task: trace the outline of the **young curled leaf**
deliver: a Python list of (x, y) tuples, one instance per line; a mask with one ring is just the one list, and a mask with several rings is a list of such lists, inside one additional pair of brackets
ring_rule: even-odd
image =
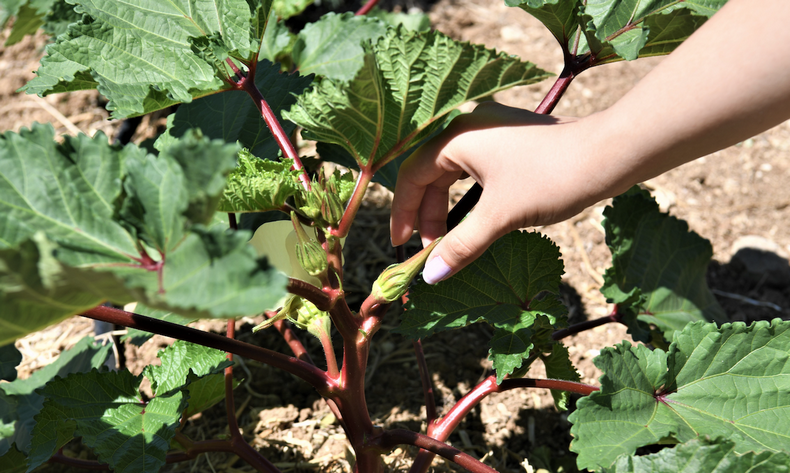
[(299, 192), (298, 171), (291, 170), (292, 162), (289, 158), (279, 162), (260, 159), (252, 155), (246, 150), (242, 150), (238, 157), (238, 165), (228, 178), (226, 187), (218, 205), (218, 211), (225, 212), (260, 212), (282, 209), (287, 199)]

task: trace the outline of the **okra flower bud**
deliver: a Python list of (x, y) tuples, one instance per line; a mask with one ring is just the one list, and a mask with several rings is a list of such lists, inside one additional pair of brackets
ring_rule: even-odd
[(405, 295), (411, 282), (417, 275), (424, 265), (429, 255), (440, 239), (439, 238), (405, 262), (398, 264), (392, 265), (382, 272), (378, 279), (374, 282), (371, 293), (372, 297), (381, 302), (393, 302)]
[(298, 240), (296, 247), (296, 256), (300, 265), (309, 275), (317, 277), (326, 272), (328, 266), (326, 254), (321, 245), (316, 241), (311, 239), (304, 230), (295, 213), (291, 211), (291, 218)]

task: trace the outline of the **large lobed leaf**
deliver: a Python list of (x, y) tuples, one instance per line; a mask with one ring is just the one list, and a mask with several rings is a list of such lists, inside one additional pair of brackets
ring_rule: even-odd
[(374, 44), (365, 45), (364, 64), (351, 82), (344, 82), (325, 79), (310, 91), (300, 96), (297, 103), (283, 116), (305, 128), (305, 138), (337, 144), (345, 148), (361, 167), (379, 168), (424, 138), (441, 125), (443, 117), (462, 104), (513, 86), (534, 83), (546, 78), (548, 74), (533, 65), (503, 53), (495, 53), (480, 46), (456, 42), (438, 32), (421, 33), (407, 32), (402, 28), (393, 28)]
[[(161, 366), (149, 365), (141, 376), (134, 376), (127, 371), (117, 372), (102, 372), (94, 370), (50, 381), (40, 392), (46, 399), (40, 412), (36, 415), (28, 466), (32, 470), (46, 461), (62, 446), (76, 436), (93, 449), (99, 460), (109, 465), (115, 472), (157, 472), (164, 466), (166, 453), (184, 412), (192, 405), (206, 407), (210, 406), (208, 399), (218, 400), (216, 382), (209, 391), (204, 386), (196, 390), (197, 397), (192, 397), (192, 387), (207, 377), (214, 379), (229, 362), (222, 351), (178, 341), (158, 354), (162, 362)], [(150, 381), (155, 396), (146, 402), (138, 389), (144, 377)]]
[[(254, 25), (261, 23), (259, 7), (252, 13), (250, 2), (243, 0), (210, 0), (198, 2), (183, 0), (164, 2), (149, 0), (131, 0), (123, 2), (112, 0), (68, 0), (84, 17), (48, 47), (37, 74), (22, 90), (40, 95), (95, 87), (110, 100), (107, 106), (114, 118), (143, 114), (227, 88), (221, 77), (226, 73), (208, 58), (231, 55), (249, 59), (258, 54), (261, 30)], [(209, 52), (198, 45), (208, 45)]]
[(612, 206), (605, 208), (603, 225), (606, 232), (606, 241), (612, 253), (612, 267), (605, 272), (605, 284), (601, 290), (608, 300), (619, 305), (619, 310), (625, 312), (629, 311), (639, 314), (640, 321), (658, 326), (670, 341), (674, 331), (682, 329), (687, 323), (701, 320), (722, 323), (728, 319), (708, 287), (705, 277), (707, 268), (712, 256), (712, 247), (708, 241), (688, 229), (686, 222), (659, 211), (658, 205), (646, 191), (635, 188), (625, 194), (614, 199)]
[(677, 333), (668, 351), (650, 350), (643, 345), (633, 346), (626, 342), (613, 348), (605, 348), (593, 362), (602, 370), (601, 389), (577, 402), (577, 409), (570, 417), (574, 439), (571, 449), (579, 454), (577, 461), (580, 468), (596, 469), (610, 466), (619, 455), (632, 455), (638, 447), (665, 441), (685, 442), (700, 436), (723, 437), (735, 440), (735, 453), (753, 451), (790, 451), (790, 436), (786, 427), (790, 424), (790, 323), (777, 319), (772, 322), (757, 322), (748, 327), (742, 323), (726, 324), (719, 328), (714, 324), (696, 322)]
[(182, 315), (198, 317), (238, 316), (258, 313), (284, 296), (285, 279), (256, 257), (244, 233), (230, 234), (217, 227), (206, 229), (223, 188), (223, 175), (234, 167), (237, 148), (190, 133), (156, 157), (132, 145), (122, 148), (108, 145), (105, 135), (66, 137), (63, 144), (56, 144), (52, 127), (35, 124), (31, 130), (24, 129), (18, 134), (8, 132), (0, 137), (0, 259), (0, 323), (3, 327), (0, 345), (107, 300), (122, 303), (138, 300), (153, 308), (171, 310)]
[[(449, 279), (435, 285), (417, 284), (413, 288), (398, 331), (412, 338), (424, 338), (436, 332), (461, 327), (477, 322), (487, 322), (495, 328), (490, 344), (490, 357), (494, 363), (498, 382), (518, 369), (530, 355), (553, 351), (554, 343), (551, 338), (553, 327), (563, 325), (567, 310), (557, 298), (563, 267), (558, 248), (548, 239), (536, 233), (524, 233), (515, 231), (499, 239), (477, 260)], [(561, 348), (550, 361), (558, 376), (571, 371), (560, 369)]]
[(507, 6), (518, 6), (544, 23), (565, 50), (579, 56), (591, 55), (590, 62), (595, 65), (618, 61), (624, 59), (631, 60), (635, 58), (669, 54), (724, 4), (726, 0), (685, 1), (669, 0), (506, 0)]

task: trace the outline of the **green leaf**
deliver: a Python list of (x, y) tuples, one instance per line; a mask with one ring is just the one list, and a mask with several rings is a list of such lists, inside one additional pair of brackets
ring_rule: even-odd
[(21, 5), (18, 11), (11, 31), (4, 45), (7, 47), (15, 44), (22, 40), (26, 35), (33, 34), (45, 23), (44, 18), (46, 11), (42, 12), (34, 8), (30, 4), (26, 3)]
[(481, 257), (452, 277), (435, 285), (418, 284), (414, 286), (400, 325), (397, 331), (413, 338), (425, 338), (433, 333), (484, 321), (494, 326), (495, 331), (490, 343), (490, 355), (497, 373), (498, 382), (521, 366), (524, 359), (529, 357), (534, 347), (539, 353), (552, 346), (551, 331), (544, 328), (563, 324), (567, 310), (557, 299), (563, 267), (558, 248), (547, 238), (537, 233), (522, 233), (517, 231), (510, 233), (496, 241)]
[(777, 473), (790, 471), (790, 455), (786, 452), (773, 452), (767, 451), (759, 453), (751, 452), (741, 454), (735, 453), (735, 443), (730, 440), (722, 439), (712, 440), (705, 438), (698, 438), (672, 448), (666, 448), (657, 453), (641, 456), (621, 456), (611, 468), (604, 469), (603, 473), (638, 473), (642, 472), (661, 473), (696, 473), (700, 472), (713, 473)]
[(314, 74), (328, 78), (345, 81), (353, 79), (363, 64), (364, 53), (362, 42), (378, 39), (386, 33), (387, 26), (380, 20), (364, 16), (356, 16), (350, 12), (339, 14), (331, 12), (322, 17), (319, 21), (306, 25), (298, 34), (292, 53), (294, 62), (303, 74)]
[(289, 67), (292, 61), (290, 57), (292, 47), (296, 40), (296, 36), (290, 32), (284, 21), (279, 21), (271, 20), (269, 26), (266, 30), (262, 38), (258, 57), (259, 61), (267, 60), (273, 63), (280, 62)]
[[(673, 0), (654, 0), (645, 2), (638, 0), (615, 1), (609, 0), (588, 0), (582, 8), (585, 18), (589, 18), (585, 33), (591, 45), (594, 41), (591, 36), (611, 50), (622, 59), (632, 60), (642, 56), (641, 51), (649, 41), (654, 44), (649, 55), (656, 55), (659, 49), (655, 48), (656, 37), (661, 36), (662, 54), (669, 52), (692, 33), (696, 27), (700, 26), (705, 19), (675, 23), (658, 18), (664, 14), (671, 14), (680, 9), (687, 9), (694, 15), (709, 17), (725, 4), (727, 0), (705, 0), (698, 2), (677, 2)], [(591, 48), (602, 59), (606, 54)], [(597, 63), (608, 62), (602, 60)]]
[(313, 4), (314, 0), (273, 0), (272, 5), (272, 10), (276, 13), (278, 17), (284, 20), (300, 14), (309, 6)]
[(205, 41), (208, 36), (218, 38), (224, 50), (248, 59), (257, 54), (259, 44), (251, 42), (251, 10), (246, 0), (207, 1), (194, 3), (187, 0), (168, 2), (94, 0), (68, 0), (79, 5), (76, 11), (87, 14), (50, 45), (35, 78), (21, 90), (39, 95), (80, 89), (86, 87), (85, 74), (90, 72), (100, 92), (110, 100), (107, 107), (115, 118), (144, 114), (180, 102), (189, 103), (194, 98), (227, 88), (220, 78), (225, 74), (224, 69), (216, 68), (191, 49), (190, 37)]
[(43, 408), (36, 418), (37, 424), (33, 432), (33, 442), (29, 460), (29, 470), (43, 463), (59, 448), (74, 436), (81, 436), (84, 444), (93, 448), (99, 460), (108, 464), (115, 472), (157, 472), (164, 464), (167, 451), (187, 402), (186, 392), (180, 390), (168, 395), (157, 395), (148, 402), (144, 402), (138, 388), (143, 376), (135, 377), (127, 371), (117, 372), (93, 372), (76, 374), (52, 381), (40, 391), (46, 398)]
[(596, 469), (610, 466), (620, 454), (632, 455), (638, 447), (665, 441), (684, 442), (700, 436), (722, 436), (735, 440), (735, 452), (760, 451), (790, 451), (790, 437), (786, 433), (790, 420), (790, 323), (778, 319), (771, 322), (757, 322), (748, 327), (742, 323), (726, 324), (721, 327), (700, 322), (693, 323), (677, 334), (668, 352), (624, 343), (613, 348), (604, 349), (594, 362), (603, 372), (600, 390), (577, 402), (577, 410), (568, 418), (574, 425), (571, 431), (575, 438), (570, 448), (579, 454), (577, 461), (580, 468)]
[[(220, 228), (207, 228), (190, 221), (190, 216), (204, 221), (211, 211), (209, 203), (218, 198), (221, 190), (217, 177), (232, 166), (236, 148), (191, 135), (155, 157), (132, 145), (122, 148), (108, 145), (105, 136), (66, 138), (61, 146), (55, 142), (52, 126), (35, 125), (32, 130), (23, 129), (19, 134), (7, 133), (0, 138), (0, 210), (5, 217), (0, 223), (0, 301), (4, 308), (0, 321), (4, 327), (2, 344), (109, 300), (120, 304), (138, 300), (148, 306), (192, 317), (222, 317), (254, 314), (273, 306), (284, 294), (285, 279), (256, 256), (254, 250), (246, 245), (247, 233), (227, 234)], [(203, 184), (201, 190), (184, 181), (186, 175)]]
[(38, 414), (45, 400), (36, 390), (42, 387), (51, 380), (57, 377), (65, 377), (70, 374), (85, 372), (103, 366), (111, 352), (111, 345), (98, 343), (91, 337), (85, 337), (72, 347), (62, 352), (55, 361), (35, 372), (29, 377), (25, 379), (17, 379), (9, 383), (0, 384), (0, 392), (4, 393), (14, 405), (12, 410), (3, 415), (3, 421), (15, 420), (13, 431), (10, 435), (0, 435), (0, 453), (5, 452), (11, 443), (24, 452), (28, 452), (30, 448), (31, 433), (35, 425), (34, 417)]
[(441, 126), (444, 116), (463, 103), (517, 85), (533, 83), (546, 78), (548, 74), (529, 63), (522, 62), (511, 56), (466, 43), (458, 43), (437, 32), (420, 34), (393, 28), (374, 45), (365, 45), (364, 66), (349, 83), (325, 79), (312, 90), (300, 96), (297, 103), (282, 115), (305, 128), (305, 138), (342, 145), (361, 167), (372, 166), (375, 170), (393, 159)]
[(426, 32), (431, 29), (431, 25), (429, 16), (422, 12), (418, 11), (414, 13), (393, 12), (374, 7), (366, 16), (380, 19), (390, 26), (395, 27), (401, 25), (408, 30), (420, 32)]
[(228, 360), (225, 352), (215, 349), (179, 340), (159, 352), (157, 356), (161, 361), (161, 365), (150, 365), (146, 367), (143, 373), (151, 382), (152, 390), (159, 395), (167, 395), (182, 388), (191, 372), (198, 377), (221, 372), (226, 366), (231, 366), (232, 362)]
[[(428, 136), (376, 171), (372, 179), (375, 182), (382, 184), (390, 190), (394, 191), (400, 167), (407, 158), (423, 144), (444, 130), (454, 118), (462, 113), (458, 110), (453, 110), (444, 121), (440, 128), (435, 130)], [(317, 143), (317, 153), (324, 160), (336, 163), (351, 169), (359, 170), (359, 167), (353, 157), (342, 147), (338, 145), (321, 142)]]
[[(207, 376), (215, 375), (231, 363), (221, 351), (181, 341), (177, 342), (158, 353), (162, 365), (151, 365), (145, 368), (142, 376), (136, 377), (127, 372), (100, 372), (96, 370), (55, 379), (38, 392), (47, 398), (42, 409), (36, 417), (30, 461), (30, 470), (39, 465), (74, 436), (81, 436), (84, 443), (93, 448), (100, 461), (108, 463), (114, 471), (142, 472), (157, 471), (162, 467), (171, 441), (187, 404), (193, 384)], [(155, 395), (151, 400), (145, 402), (138, 389), (144, 375), (149, 380)], [(201, 394), (198, 404), (207, 405), (207, 399)], [(206, 386), (198, 386), (198, 393), (205, 391)]]
[(671, 339), (672, 332), (680, 330), (689, 322), (702, 320), (722, 323), (726, 321), (726, 316), (707, 286), (705, 274), (712, 255), (712, 248), (709, 242), (688, 229), (687, 223), (659, 211), (658, 205), (647, 192), (635, 188), (625, 194), (614, 199), (612, 206), (605, 209), (603, 226), (606, 231), (606, 241), (612, 253), (612, 267), (607, 269), (602, 293), (622, 310), (632, 310), (640, 315), (639, 319), (647, 323), (654, 324), (664, 331), (667, 339)]
[[(202, 98), (191, 103), (180, 106), (172, 119), (168, 118), (168, 129), (157, 141), (156, 147), (160, 150), (164, 148), (164, 140), (184, 136), (189, 129), (199, 128), (204, 135), (212, 139), (221, 139), (228, 143), (238, 142), (253, 154), (267, 159), (276, 160), (279, 148), (255, 104), (245, 91), (229, 91)], [(257, 64), (255, 75), (255, 84), (263, 94), (276, 116), (296, 102), (294, 95), (302, 92), (312, 83), (312, 76), (301, 76), (297, 74), (280, 74), (278, 66), (265, 60)], [(280, 120), (285, 132), (289, 134), (294, 131), (295, 125), (288, 121)]]
[(16, 446), (12, 446), (6, 453), (0, 456), (0, 471), (7, 473), (24, 473), (27, 469), (26, 458), (25, 454), (18, 450)]
[(549, 30), (563, 48), (568, 48), (574, 39), (580, 26), (579, 12), (582, 2), (578, 0), (505, 0), (505, 5), (513, 7), (519, 7), (532, 15), (542, 22)]
[[(183, 413), (183, 417), (188, 418), (195, 414), (202, 412), (225, 399), (225, 393), (224, 374), (219, 373), (204, 376), (190, 383), (188, 388), (189, 396), (189, 404), (187, 408)], [(234, 389), (241, 383), (234, 379), (233, 384)]]
[[(547, 356), (541, 357), (546, 369), (546, 377), (552, 379), (559, 379), (579, 382), (581, 378), (578, 372), (571, 362), (568, 350), (563, 344), (559, 342), (553, 345), (551, 353)], [(568, 403), (570, 399), (569, 391), (551, 390), (557, 409), (565, 412), (568, 408)]]
[(21, 352), (12, 344), (7, 344), (7, 345), (0, 347), (0, 380), (9, 381), (14, 381), (17, 375), (16, 368), (23, 359)]
[(55, 37), (66, 32), (70, 24), (80, 22), (82, 15), (76, 12), (73, 5), (68, 4), (66, 0), (55, 0), (46, 14), (44, 20), (43, 30), (48, 34)]
[(547, 27), (566, 52), (579, 56), (592, 55), (592, 66), (618, 61), (667, 54), (673, 50), (724, 4), (727, 0), (709, 0), (678, 2), (674, 0), (521, 0), (505, 0), (507, 6), (517, 6), (536, 17)]
[(254, 212), (280, 210), (284, 206), (286, 199), (296, 194), (300, 189), (298, 178), (299, 172), (291, 169), (292, 164), (291, 160), (284, 160), (280, 162), (263, 160), (256, 157), (247, 152), (241, 152), (239, 156), (238, 166), (230, 175), (222, 199), (219, 204), (218, 210), (224, 212)]

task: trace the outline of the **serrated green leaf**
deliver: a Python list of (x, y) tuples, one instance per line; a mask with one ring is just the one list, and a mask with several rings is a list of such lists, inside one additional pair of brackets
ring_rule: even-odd
[[(222, 351), (182, 341), (178, 341), (158, 353), (162, 365), (148, 365), (141, 376), (136, 377), (127, 372), (100, 372), (96, 370), (50, 381), (39, 393), (46, 398), (42, 410), (36, 417), (30, 460), (30, 469), (34, 469), (74, 436), (81, 436), (85, 444), (93, 448), (101, 462), (108, 463), (114, 471), (142, 472), (157, 471), (163, 466), (166, 454), (182, 414), (186, 410), (192, 387), (196, 385), (195, 407), (208, 407), (210, 402), (219, 400), (215, 391), (206, 388), (214, 387), (213, 377), (231, 363)], [(155, 395), (151, 400), (145, 401), (138, 390), (144, 375), (149, 380)], [(213, 378), (209, 384), (197, 384), (206, 377)]]
[(291, 159), (280, 162), (259, 159), (248, 152), (239, 153), (238, 165), (228, 178), (227, 185), (217, 209), (222, 212), (256, 212), (278, 210), (282, 209), (287, 199), (300, 191), (301, 187), (298, 180), (299, 172), (291, 169), (292, 165)]
[(269, 23), (272, 1), (270, 0), (248, 0), (248, 3), (252, 11), (251, 24), (251, 37), (260, 41), (264, 38), (265, 32)]
[(226, 366), (231, 366), (232, 362), (227, 359), (226, 353), (219, 350), (179, 340), (159, 352), (157, 356), (161, 361), (161, 365), (148, 365), (143, 373), (151, 382), (152, 389), (159, 395), (165, 395), (182, 388), (190, 374), (200, 377), (221, 372)]
[(458, 43), (437, 32), (423, 33), (407, 32), (399, 28), (391, 30), (374, 45), (366, 45), (364, 65), (353, 80), (347, 83), (325, 79), (312, 90), (300, 96), (297, 103), (283, 115), (305, 129), (304, 137), (343, 146), (362, 167), (380, 168), (441, 126), (443, 117), (461, 104), (513, 86), (532, 83), (545, 79), (549, 75), (530, 63), (522, 62), (511, 56), (466, 43)]
[(14, 410), (2, 417), (6, 421), (10, 418), (15, 420), (12, 434), (6, 436), (0, 435), (0, 452), (5, 452), (12, 443), (22, 451), (27, 453), (30, 449), (31, 433), (35, 425), (34, 417), (38, 414), (44, 402), (43, 397), (35, 391), (56, 377), (65, 377), (70, 374), (84, 372), (103, 366), (111, 352), (111, 345), (98, 343), (91, 337), (84, 337), (75, 346), (62, 352), (55, 361), (35, 372), (29, 377), (25, 379), (17, 379), (9, 383), (0, 384), (0, 390), (12, 400), (14, 405)]
[(541, 337), (535, 337), (537, 325), (561, 325), (567, 310), (557, 299), (563, 267), (558, 248), (547, 238), (537, 233), (524, 233), (516, 231), (510, 233), (496, 241), (481, 257), (452, 277), (435, 285), (418, 284), (413, 287), (402, 321), (397, 331), (413, 338), (424, 338), (436, 332), (465, 326), (483, 320), (496, 328), (491, 343), (490, 356), (497, 372), (498, 382), (522, 365), (524, 359), (529, 357), (534, 346), (542, 351), (545, 346), (552, 347), (551, 331), (539, 330)]
[[(602, 50), (610, 48), (616, 55), (624, 59), (632, 60), (642, 56), (641, 51), (649, 42), (653, 43), (647, 55), (667, 54), (686, 38), (710, 16), (723, 6), (726, 0), (705, 0), (698, 2), (677, 2), (673, 0), (653, 0), (649, 1), (631, 0), (620, 1), (604, 0), (588, 0), (582, 8), (582, 14), (590, 21), (581, 23), (587, 27), (585, 33), (590, 44), (594, 42), (591, 35), (602, 45), (592, 49), (601, 59), (609, 54)], [(665, 19), (660, 18), (663, 14), (677, 15), (678, 9), (688, 9), (685, 20), (673, 22), (673, 18)], [(704, 17), (689, 22), (688, 13)]]
[(101, 372), (94, 370), (88, 373), (74, 374), (66, 378), (53, 380), (40, 391), (46, 398), (43, 408), (36, 418), (29, 464), (31, 470), (44, 462), (59, 448), (73, 436), (81, 436), (84, 443), (93, 448), (99, 460), (110, 465), (113, 470), (119, 472), (156, 472), (163, 466), (170, 442), (178, 426), (181, 415), (187, 404), (186, 392), (180, 390), (168, 395), (157, 395), (148, 402), (144, 401), (139, 391), (139, 386), (143, 376), (135, 377), (127, 371), (115, 372)]
[[(571, 361), (567, 347), (560, 343), (553, 344), (551, 353), (547, 356), (542, 356), (541, 358), (545, 365), (547, 378), (554, 379), (558, 379), (579, 382), (581, 378), (578, 372)], [(556, 408), (561, 411), (566, 411), (568, 408), (568, 402), (570, 399), (570, 394), (568, 391), (550, 390), (554, 399)]]
[(44, 20), (43, 30), (48, 34), (55, 37), (66, 32), (70, 24), (76, 23), (81, 19), (82, 15), (76, 12), (73, 5), (68, 4), (66, 0), (55, 0), (46, 14)]
[(685, 222), (660, 212), (657, 204), (646, 191), (634, 189), (615, 199), (612, 205), (604, 210), (605, 219), (603, 225), (607, 233), (606, 242), (612, 252), (612, 267), (605, 272), (605, 283), (601, 291), (610, 301), (619, 305), (619, 309), (632, 310), (640, 315), (640, 320), (657, 326), (664, 331), (666, 339), (671, 339), (674, 330), (680, 330), (689, 322), (702, 320), (722, 323), (726, 321), (726, 316), (707, 286), (705, 274), (712, 255), (712, 248), (709, 242), (690, 230)]
[(603, 473), (639, 473), (643, 472), (660, 473), (696, 473), (700, 472), (711, 473), (787, 473), (790, 469), (790, 455), (786, 452), (749, 452), (739, 455), (735, 450), (735, 442), (723, 439), (712, 440), (705, 438), (698, 438), (672, 448), (666, 448), (657, 453), (641, 456), (621, 456), (611, 468), (604, 468)]
[[(457, 110), (453, 110), (444, 121), (441, 127), (435, 130), (428, 136), (376, 171), (371, 181), (382, 184), (390, 190), (394, 191), (400, 167), (407, 158), (423, 144), (444, 130), (454, 118), (462, 113)], [(336, 163), (351, 169), (359, 170), (359, 167), (353, 157), (342, 147), (338, 145), (322, 142), (317, 143), (317, 153), (324, 160)]]
[(339, 14), (331, 12), (322, 17), (319, 21), (306, 25), (298, 34), (292, 52), (294, 62), (303, 74), (313, 74), (336, 80), (347, 81), (353, 79), (363, 64), (364, 51), (362, 46), (363, 42), (377, 39), (384, 35), (387, 28), (383, 21), (365, 16), (357, 16), (350, 12)]
[[(211, 407), (221, 401), (225, 399), (225, 389), (224, 374), (219, 373), (203, 376), (196, 380), (191, 382), (188, 387), (189, 397), (189, 403), (187, 408), (182, 415), (188, 418)], [(234, 379), (233, 384), (234, 389), (241, 383)]]
[[(247, 246), (245, 233), (229, 234), (217, 227), (209, 229), (189, 221), (190, 201), (202, 210), (194, 214), (203, 219), (210, 213), (206, 203), (217, 198), (221, 189), (215, 176), (204, 172), (210, 169), (221, 176), (222, 168), (232, 164), (236, 148), (193, 137), (154, 157), (131, 145), (121, 148), (108, 145), (104, 136), (65, 138), (62, 145), (55, 144), (53, 127), (35, 125), (32, 130), (23, 129), (20, 134), (6, 133), (0, 140), (0, 209), (5, 217), (0, 221), (0, 300), (4, 306), (0, 318), (4, 327), (2, 344), (56, 321), (91, 308), (107, 299), (120, 304), (136, 300), (156, 308), (194, 317), (246, 316), (268, 308), (283, 296), (285, 281)], [(191, 176), (204, 184), (200, 190), (184, 182), (184, 176)], [(182, 155), (183, 166), (175, 157)]]
[[(238, 142), (253, 154), (266, 159), (276, 160), (279, 149), (254, 102), (250, 98), (248, 94), (242, 91), (230, 91), (209, 96), (180, 106), (172, 119), (168, 118), (168, 129), (157, 141), (155, 146), (161, 150), (166, 146), (162, 143), (174, 137), (183, 137), (190, 129), (199, 128), (205, 136), (214, 139), (221, 139), (228, 143)], [(294, 95), (303, 92), (312, 82), (312, 76), (303, 76), (296, 74), (280, 74), (278, 66), (262, 60), (256, 67), (255, 84), (263, 94), (276, 116), (296, 102)], [(289, 121), (280, 120), (285, 132), (292, 133), (296, 126)]]
[(790, 436), (786, 433), (790, 419), (790, 323), (778, 319), (771, 322), (757, 322), (748, 327), (742, 323), (726, 324), (721, 327), (700, 322), (693, 323), (677, 334), (668, 352), (630, 345), (626, 342), (614, 348), (604, 349), (594, 363), (605, 373), (601, 378), (601, 390), (577, 402), (577, 409), (569, 419), (574, 425), (571, 431), (575, 438), (570, 449), (580, 454), (577, 461), (580, 468), (610, 467), (619, 455), (632, 455), (638, 447), (673, 438), (681, 443), (703, 435), (727, 437), (735, 441), (735, 452), (790, 450)]
[(16, 348), (14, 344), (7, 344), (7, 345), (0, 347), (0, 380), (9, 381), (14, 381), (17, 375), (16, 368), (23, 359), (21, 352)]
[(187, 103), (198, 97), (227, 88), (221, 78), (225, 71), (203, 59), (191, 49), (190, 37), (203, 41), (209, 36), (220, 38), (223, 49), (246, 58), (257, 55), (259, 44), (251, 42), (251, 10), (246, 0), (207, 1), (194, 3), (187, 0), (168, 2), (152, 2), (148, 0), (132, 0), (125, 2), (110, 0), (68, 0), (73, 4), (78, 4), (77, 11), (88, 14), (50, 45), (35, 78), (21, 89), (39, 95), (81, 89), (90, 83), (77, 75), (90, 73), (100, 92), (110, 100), (107, 107), (115, 118), (144, 114), (180, 102)]

